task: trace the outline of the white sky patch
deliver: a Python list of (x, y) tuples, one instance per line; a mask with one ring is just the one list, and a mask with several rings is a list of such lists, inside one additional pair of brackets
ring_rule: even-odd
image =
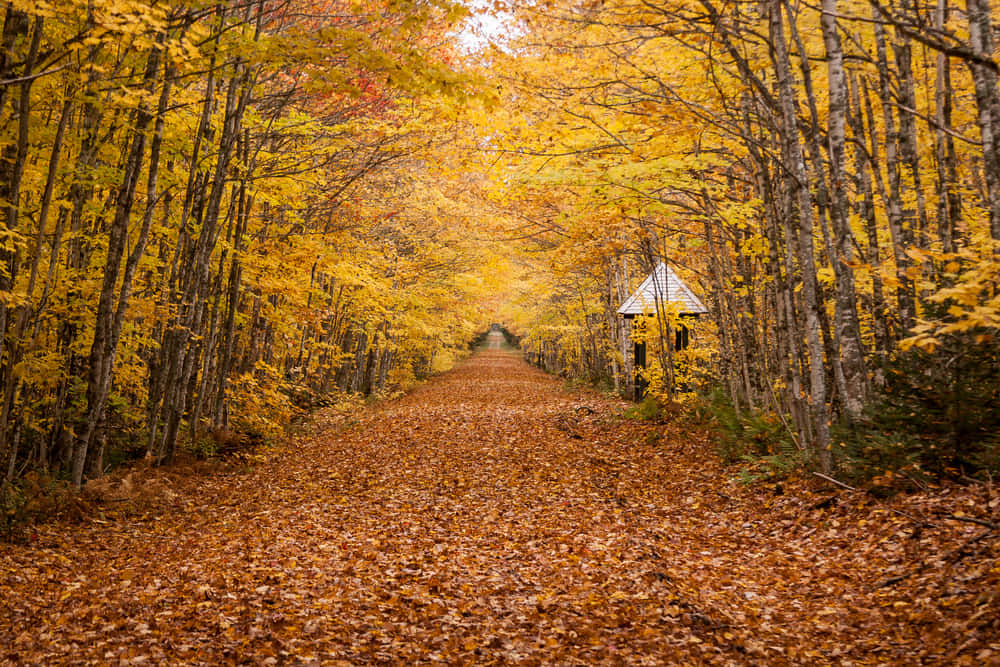
[(484, 50), (492, 43), (502, 49), (506, 48), (507, 41), (513, 37), (517, 36), (518, 31), (514, 28), (514, 16), (508, 12), (499, 12), (490, 8), (491, 3), (487, 0), (465, 0), (464, 4), (469, 8), (472, 14), (465, 22), (464, 26), (459, 32), (459, 41), (465, 50), (471, 53)]

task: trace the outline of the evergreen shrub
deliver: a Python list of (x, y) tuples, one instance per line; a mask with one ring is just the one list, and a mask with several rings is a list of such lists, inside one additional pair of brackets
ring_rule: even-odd
[(936, 477), (958, 477), (1000, 472), (1000, 338), (994, 330), (973, 328), (965, 331), (937, 336), (933, 346), (913, 347), (897, 353), (882, 369), (886, 382), (864, 419), (853, 425), (843, 425), (836, 431), (840, 469), (853, 478), (868, 478), (889, 470), (908, 469)]

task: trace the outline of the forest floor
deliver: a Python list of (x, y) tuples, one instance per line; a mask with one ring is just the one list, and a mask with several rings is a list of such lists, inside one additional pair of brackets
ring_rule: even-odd
[(38, 524), (22, 544), (0, 544), (0, 662), (11, 664), (520, 664), (586, 665), (737, 664), (997, 664), (1000, 658), (999, 494), (989, 485), (944, 486), (882, 500), (808, 481), (746, 487), (716, 461), (707, 432), (623, 419), (624, 404), (592, 392), (571, 390), (502, 349), (487, 349), (411, 393), (351, 417), (321, 413), (300, 437), (267, 454), (263, 462), (208, 471), (140, 469), (102, 483), (103, 510), (96, 518)]

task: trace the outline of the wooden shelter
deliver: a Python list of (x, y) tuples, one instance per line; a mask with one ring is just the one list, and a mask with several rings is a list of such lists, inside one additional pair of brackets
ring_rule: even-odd
[[(618, 307), (617, 314), (630, 321), (638, 316), (655, 316), (666, 303), (677, 309), (678, 316), (695, 318), (709, 312), (702, 302), (683, 282), (665, 262), (660, 262), (651, 273), (627, 299)], [(634, 396), (635, 400), (641, 400), (648, 385), (637, 371), (646, 367), (646, 342), (635, 341), (634, 345), (633, 360), (635, 391)], [(687, 326), (681, 324), (675, 330), (674, 350), (681, 350), (688, 347), (690, 334)]]

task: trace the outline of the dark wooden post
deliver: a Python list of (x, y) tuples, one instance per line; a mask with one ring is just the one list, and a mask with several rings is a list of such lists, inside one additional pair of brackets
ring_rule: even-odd
[(642, 376), (642, 372), (646, 367), (646, 343), (637, 341), (634, 344), (634, 365), (633, 369), (634, 375), (634, 400), (638, 402), (644, 398), (648, 385), (648, 380)]
[(690, 340), (689, 328), (684, 324), (678, 324), (675, 330), (675, 345), (674, 347), (675, 351), (683, 350), (688, 348)]

